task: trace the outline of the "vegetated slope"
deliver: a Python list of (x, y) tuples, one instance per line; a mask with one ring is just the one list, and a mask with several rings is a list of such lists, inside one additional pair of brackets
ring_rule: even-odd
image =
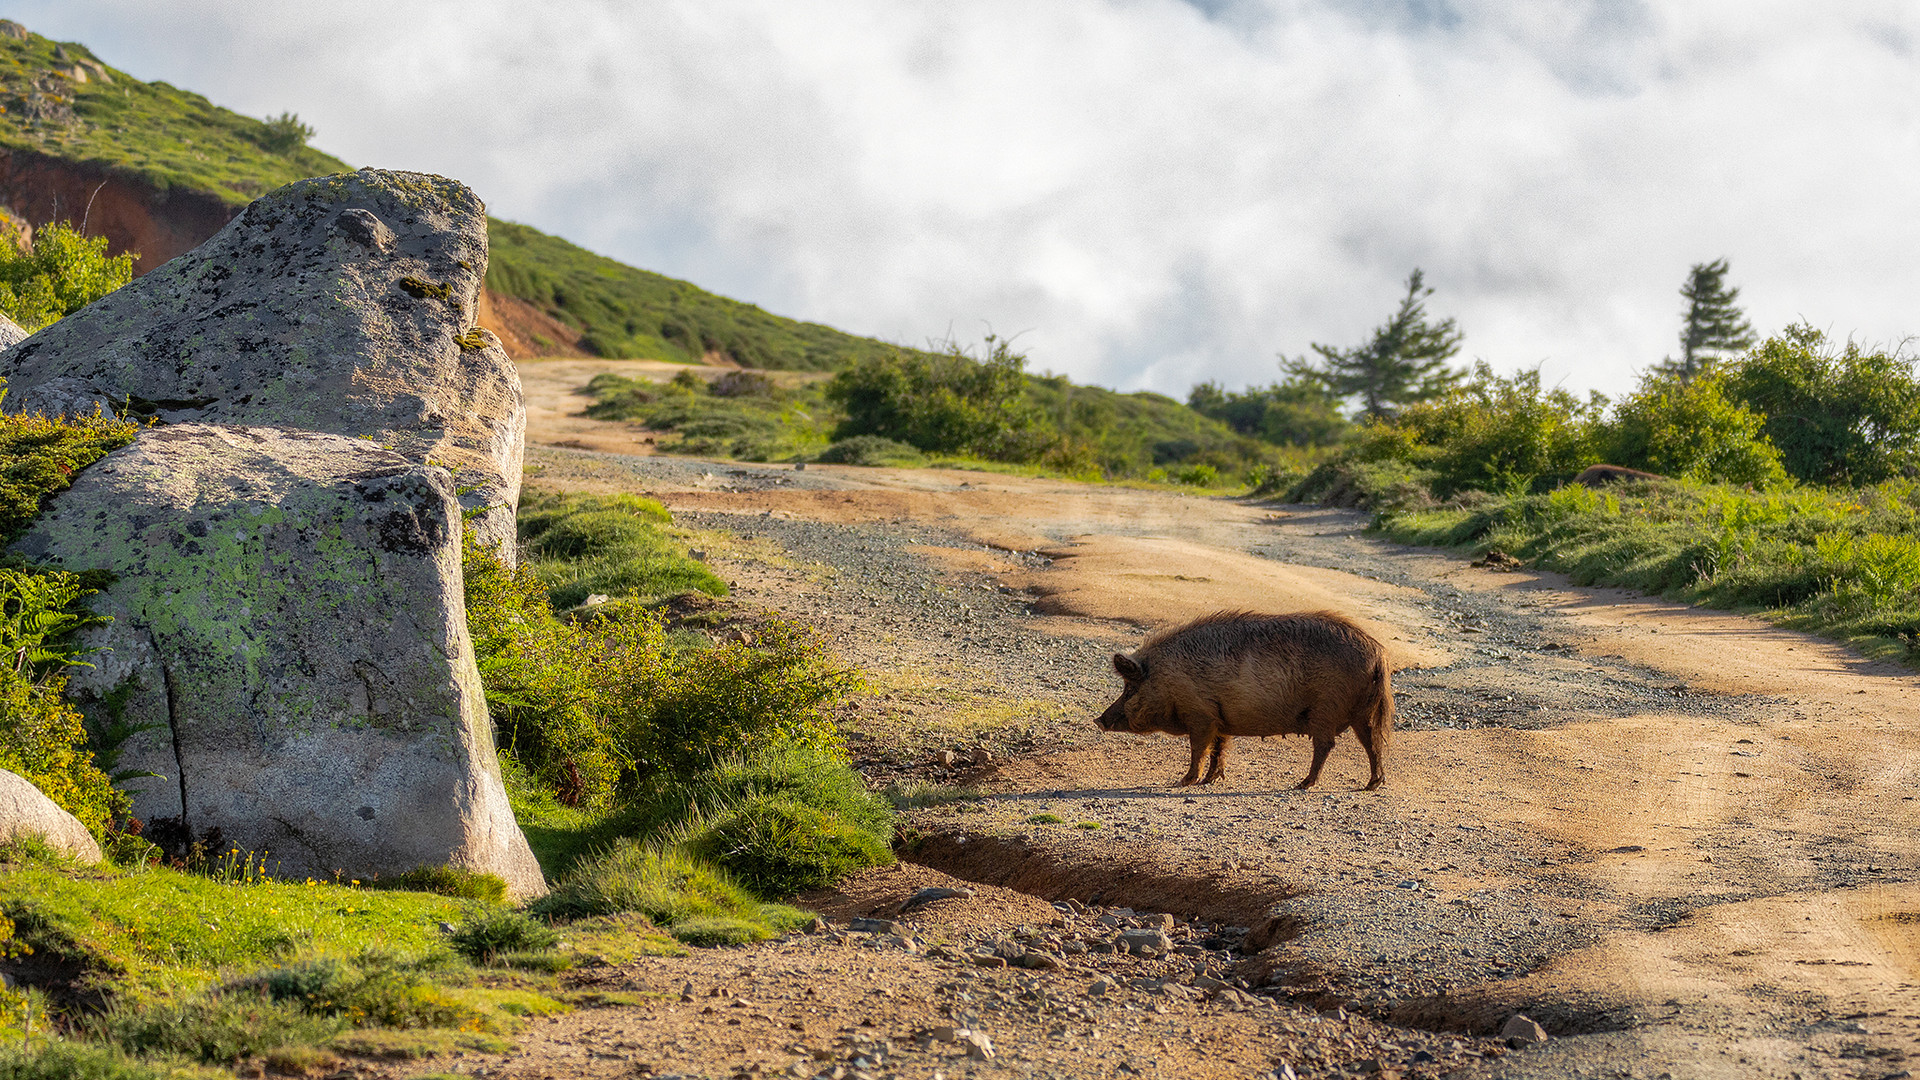
[[(255, 197), (296, 179), (349, 170), (347, 163), (304, 144), (305, 133), (291, 116), (277, 123), (244, 116), (164, 82), (144, 82), (103, 63), (83, 44), (52, 40), (0, 19), (0, 201), (35, 226), (58, 220), (84, 221), (87, 234), (108, 236), (111, 252), (136, 251), (140, 273), (206, 240)], [(519, 332), (502, 335), (523, 354), (572, 351), (698, 363), (707, 360), (784, 369), (830, 369), (891, 346), (822, 326), (784, 318), (674, 279), (628, 266), (527, 226), (492, 220), (489, 289), (497, 296), (518, 299), (538, 310), (530, 320), (511, 303), (491, 305)]]
[(580, 346), (596, 355), (645, 358), (694, 363), (718, 361), (748, 367), (789, 370), (829, 370), (897, 346), (765, 312), (757, 306), (725, 298), (679, 280), (628, 266), (527, 226), (495, 220), (489, 224), (490, 256), (486, 285), (493, 292), (522, 299), (581, 331)]
[(98, 168), (133, 174), (158, 191), (185, 187), (237, 206), (295, 179), (347, 170), (346, 164), (287, 135), (283, 128), (215, 106), (203, 96), (160, 82), (143, 82), (102, 63), (83, 44), (55, 42), (9, 22), (0, 23), (0, 91), (6, 107), (0, 114), (0, 147), (34, 152)]

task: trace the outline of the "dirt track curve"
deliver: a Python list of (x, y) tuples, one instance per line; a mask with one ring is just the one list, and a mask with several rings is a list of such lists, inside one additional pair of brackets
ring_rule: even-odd
[[(664, 1006), (597, 1010), (542, 1023), (518, 1057), (472, 1062), (485, 1075), (831, 1075), (1208, 1076), (1310, 1075), (1902, 1077), (1920, 1050), (1920, 689), (1914, 674), (1751, 619), (1570, 585), (1551, 575), (1472, 568), (1461, 558), (1367, 539), (1354, 513), (950, 471), (740, 465), (601, 452), (637, 446), (632, 431), (576, 419), (545, 427), (535, 415), (534, 485), (647, 492), (665, 501), (735, 588), (735, 602), (817, 622), (875, 686), (847, 715), (860, 763), (876, 783), (919, 779), (982, 784), (992, 798), (912, 811), (902, 868), (873, 872), (814, 902), (831, 915), (890, 915), (921, 885), (970, 883), (976, 896), (932, 904), (881, 934), (847, 931), (599, 971), (607, 985), (662, 988)], [(1401, 719), (1383, 790), (1362, 793), (1365, 757), (1344, 738), (1318, 789), (1294, 792), (1308, 749), (1299, 740), (1240, 740), (1221, 784), (1178, 790), (1185, 745), (1093, 731), (1091, 719), (1119, 686), (1105, 659), (1157, 627), (1221, 608), (1337, 608), (1365, 621), (1392, 649)], [(678, 988), (705, 980), (730, 999), (765, 1001), (766, 1034), (677, 1000)], [(1164, 911), (1178, 917), (1168, 951), (1111, 955), (1103, 941)], [(523, 366), (531, 388), (560, 417), (578, 371)], [(1065, 963), (1001, 969), (969, 954), (1012, 941)], [(1555, 1037), (1517, 1052), (1486, 1038), (1519, 1012)], [(957, 1023), (988, 1031), (1000, 1045), (990, 1060), (927, 1033)]]

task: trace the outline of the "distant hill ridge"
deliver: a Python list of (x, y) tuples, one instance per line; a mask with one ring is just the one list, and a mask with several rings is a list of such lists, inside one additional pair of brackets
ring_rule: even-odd
[[(298, 178), (352, 170), (346, 162), (307, 146), (293, 117), (277, 123), (244, 116), (164, 82), (144, 82), (104, 63), (82, 44), (52, 41), (10, 20), (0, 20), (0, 202), (34, 228), (65, 219), (109, 240), (111, 252), (139, 252), (136, 273), (143, 273), (207, 240), (254, 198)], [(882, 342), (791, 319), (607, 258), (527, 226), (489, 218), (490, 261), (480, 318), (517, 356), (600, 355), (773, 368), (827, 370), (894, 347)]]

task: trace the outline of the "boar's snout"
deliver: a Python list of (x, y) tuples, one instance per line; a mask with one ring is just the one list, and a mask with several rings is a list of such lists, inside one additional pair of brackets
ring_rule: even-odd
[(1128, 724), (1124, 709), (1124, 697), (1111, 704), (1095, 721), (1102, 730), (1111, 731), (1127, 730)]

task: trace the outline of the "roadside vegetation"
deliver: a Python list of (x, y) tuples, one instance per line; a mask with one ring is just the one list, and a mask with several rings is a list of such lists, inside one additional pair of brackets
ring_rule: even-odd
[[(288, 1072), (337, 1067), (344, 1056), (415, 1057), (461, 1049), (502, 1051), (528, 1019), (574, 1007), (560, 974), (585, 958), (615, 959), (761, 940), (796, 928), (813, 916), (779, 901), (892, 859), (893, 808), (854, 772), (827, 710), (861, 684), (809, 627), (765, 617), (724, 641), (668, 623), (659, 605), (689, 592), (724, 593), (724, 584), (688, 552), (659, 504), (633, 498), (528, 492), (521, 544), (530, 557), (515, 568), (469, 540), (465, 555), (468, 615), (511, 800), (554, 890), (522, 911), (507, 904), (499, 878), (426, 866), (387, 880), (280, 880), (254, 852), (195, 849), (173, 859), (145, 841), (110, 773), (119, 732), (89, 728), (61, 695), (66, 670), (84, 658), (73, 641), (93, 577), (48, 568), (0, 567), (0, 637), (12, 661), (0, 667), (0, 765), (25, 775), (102, 839), (109, 863), (83, 869), (30, 841), (0, 849), (0, 966), (13, 980), (0, 994), (0, 1077), (216, 1076), (242, 1064)], [(133, 424), (0, 416), (0, 506), (12, 535), (76, 470), (134, 436)]]
[[(1690, 304), (1681, 357), (1649, 369), (1634, 392), (1619, 402), (1542, 387), (1537, 369), (1502, 377), (1482, 362), (1452, 385), (1358, 418), (1334, 454), (1304, 477), (1268, 484), (1262, 493), (1287, 499), (1371, 508), (1379, 531), (1402, 542), (1501, 552), (1534, 566), (1568, 573), (1577, 584), (1617, 586), (1723, 608), (1761, 613), (1782, 624), (1851, 642), (1869, 654), (1920, 662), (1920, 388), (1912, 355), (1833, 342), (1812, 327), (1798, 324), (1757, 344), (1724, 283), (1724, 261), (1696, 266), (1683, 292)], [(1605, 463), (1659, 475), (1596, 490), (1569, 484), (1584, 468)]]
[(857, 360), (826, 381), (782, 382), (755, 372), (731, 372), (708, 379), (687, 371), (664, 383), (604, 374), (588, 383), (595, 400), (586, 413), (599, 419), (636, 421), (670, 436), (660, 446), (670, 452), (750, 460), (908, 466), (937, 465), (1016, 470), (1091, 480), (1140, 480), (1218, 489), (1265, 481), (1311, 452), (1274, 447), (1161, 395), (1076, 385), (1063, 376), (1027, 374), (1025, 357), (1004, 340), (989, 336), (978, 351), (949, 341), (936, 352), (896, 349)]

